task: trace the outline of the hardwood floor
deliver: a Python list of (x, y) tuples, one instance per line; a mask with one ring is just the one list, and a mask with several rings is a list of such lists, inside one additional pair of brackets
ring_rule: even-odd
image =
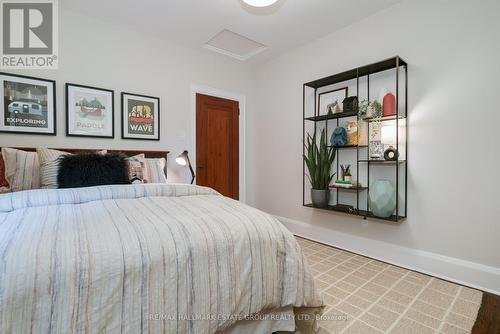
[(500, 296), (485, 292), (484, 292), (480, 309), (479, 310), (477, 318), (472, 330), (472, 334), (489, 334), (500, 333)]

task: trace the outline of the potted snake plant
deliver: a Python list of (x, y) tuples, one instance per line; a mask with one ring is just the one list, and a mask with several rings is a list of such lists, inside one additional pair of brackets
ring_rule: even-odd
[(308, 174), (307, 176), (312, 186), (311, 193), (312, 204), (317, 207), (324, 207), (328, 206), (330, 194), (329, 186), (335, 174), (330, 174), (331, 166), (336, 156), (336, 149), (333, 147), (329, 147), (327, 143), (327, 135), (325, 129), (322, 129), (318, 145), (316, 130), (312, 136), (308, 134), (306, 144), (305, 142), (306, 153), (303, 157), (308, 170)]

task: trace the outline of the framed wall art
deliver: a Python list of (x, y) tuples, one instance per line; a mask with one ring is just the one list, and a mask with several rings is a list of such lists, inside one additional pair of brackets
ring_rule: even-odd
[(337, 89), (324, 92), (318, 94), (318, 116), (323, 115), (329, 115), (343, 112), (343, 103), (344, 99), (348, 96), (348, 87)]
[(55, 81), (32, 77), (4, 73), (0, 73), (0, 83), (3, 94), (3, 100), (0, 106), (0, 132), (48, 135), (56, 135), (56, 110)]
[(160, 140), (160, 99), (156, 97), (126, 93), (121, 93), (122, 117), (122, 139)]
[(114, 138), (114, 91), (100, 88), (67, 83), (66, 86), (66, 136)]

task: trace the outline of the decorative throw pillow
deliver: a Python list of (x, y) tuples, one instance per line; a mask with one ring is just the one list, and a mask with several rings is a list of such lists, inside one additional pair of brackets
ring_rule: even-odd
[(131, 182), (136, 183), (135, 181), (139, 180), (144, 183), (144, 178), (148, 178), (147, 177), (144, 172), (146, 171), (143, 167), (145, 164), (144, 159), (145, 161), (145, 154), (139, 154), (128, 158), (127, 159), (129, 166), (129, 178)]
[(123, 184), (130, 184), (128, 164), (126, 157), (120, 154), (108, 154), (104, 155), (96, 153), (82, 153), (73, 155), (62, 155), (59, 159), (59, 169), (57, 181), (60, 188), (69, 188), (86, 187), (102, 185)]
[(37, 148), (37, 152), (40, 166), (40, 180), (41, 188), (58, 188), (57, 179), (59, 164), (58, 159), (62, 156), (67, 155), (71, 155), (71, 153), (56, 150), (45, 148)]
[(5, 177), (5, 166), (4, 162), (3, 157), (0, 152), (0, 193), (7, 192), (9, 191), (9, 185)]
[(5, 177), (10, 187), (10, 190), (14, 192), (17, 191), (36, 189), (40, 188), (40, 170), (37, 152), (29, 152), (11, 148), (2, 148), (2, 155), (4, 159), (5, 167)]
[[(71, 153), (52, 149), (44, 148), (37, 148), (37, 152), (40, 166), (40, 180), (41, 188), (50, 188), (54, 189), (58, 187), (57, 179), (59, 167), (59, 157), (66, 155), (74, 155)], [(105, 154), (108, 152), (105, 150), (96, 152), (99, 154)]]
[(144, 180), (143, 178), (144, 183), (167, 183), (167, 178), (165, 173), (166, 159), (164, 158), (145, 158), (144, 161), (143, 172)]

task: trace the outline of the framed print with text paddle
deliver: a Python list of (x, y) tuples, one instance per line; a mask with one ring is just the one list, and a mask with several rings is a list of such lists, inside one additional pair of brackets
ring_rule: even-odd
[(114, 91), (106, 89), (67, 83), (66, 86), (66, 136), (114, 138)]

